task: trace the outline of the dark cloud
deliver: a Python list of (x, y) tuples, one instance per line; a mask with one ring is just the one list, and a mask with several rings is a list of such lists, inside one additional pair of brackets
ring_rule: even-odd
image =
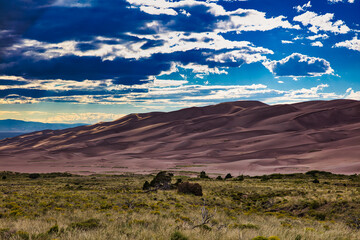
[(107, 95), (122, 94), (126, 94), (132, 92), (136, 92), (140, 93), (149, 91), (146, 89), (125, 89), (108, 91), (104, 89), (100, 90), (72, 90), (62, 91), (34, 89), (20, 88), (13, 88), (15, 89), (10, 89), (0, 90), (0, 98), (14, 98), (19, 96), (24, 97), (38, 98), (49, 97), (75, 96), (95, 95), (102, 96)]
[(1, 0), (0, 3), (0, 62), (5, 48), (13, 44), (43, 15), (49, 5), (53, 4), (54, 0)]
[(118, 58), (112, 61), (107, 60), (103, 61), (100, 57), (89, 57), (65, 56), (63, 57), (40, 60), (36, 60), (29, 58), (16, 59), (16, 61), (11, 61), (7, 63), (0, 64), (0, 71), (6, 75), (20, 75), (28, 79), (55, 79), (74, 80), (81, 81), (87, 79), (91, 80), (114, 79), (114, 82), (121, 84), (140, 84), (150, 76), (157, 75), (162, 71), (170, 69), (170, 63), (166, 62), (156, 62), (151, 59), (130, 60), (126, 59)]

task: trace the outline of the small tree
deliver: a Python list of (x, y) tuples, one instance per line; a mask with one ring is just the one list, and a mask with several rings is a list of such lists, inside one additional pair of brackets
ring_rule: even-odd
[(220, 176), (219, 176), (215, 179), (218, 180), (222, 180), (224, 179)]
[(206, 173), (207, 172), (203, 171), (201, 172), (199, 177), (202, 178), (209, 178)]
[(227, 179), (231, 179), (232, 177), (232, 176), (229, 172), (225, 177), (225, 181)]

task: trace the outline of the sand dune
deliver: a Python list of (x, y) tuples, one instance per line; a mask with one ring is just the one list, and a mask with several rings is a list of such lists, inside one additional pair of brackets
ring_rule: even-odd
[(80, 173), (114, 173), (129, 172), (144, 173), (164, 169), (192, 171), (205, 171), (214, 173), (250, 174), (302, 172), (314, 169), (350, 174), (360, 172), (360, 102), (351, 100), (334, 100), (332, 101), (315, 101), (284, 105), (268, 105), (255, 101), (239, 101), (198, 108), (189, 108), (167, 113), (157, 112), (141, 114), (131, 114), (115, 121), (61, 130), (36, 132), (0, 141), (0, 170), (28, 172), (51, 172), (64, 171)]

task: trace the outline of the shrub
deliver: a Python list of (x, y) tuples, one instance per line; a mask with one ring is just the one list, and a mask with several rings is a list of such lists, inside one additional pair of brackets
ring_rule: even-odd
[(151, 188), (152, 187), (164, 189), (170, 189), (171, 185), (171, 181), (173, 174), (169, 173), (168, 173), (165, 171), (160, 171), (154, 178), (150, 183)]
[(316, 184), (320, 183), (318, 179), (314, 179), (312, 182)]
[(3, 177), (2, 175), (2, 180), (6, 180), (7, 177), (4, 175)]
[(215, 179), (218, 180), (222, 180), (224, 179), (220, 176), (219, 176)]
[(145, 190), (149, 190), (150, 188), (150, 183), (148, 181), (144, 181), (146, 182), (144, 183), (142, 189)]
[(97, 228), (100, 226), (100, 221), (97, 219), (90, 219), (82, 222), (72, 223), (70, 226), (70, 228), (84, 230), (89, 230)]
[(202, 190), (202, 188), (200, 184), (196, 183), (193, 183), (185, 182), (178, 185), (178, 192), (181, 193), (190, 194), (194, 194), (196, 196), (201, 196), (203, 195)]
[(233, 180), (238, 181), (244, 181), (244, 179), (245, 179), (243, 175), (240, 175)]
[(232, 177), (232, 176), (229, 172), (225, 177), (225, 181), (227, 179), (231, 179)]
[(202, 171), (199, 176), (201, 178), (209, 178), (206, 173), (205, 171)]
[(182, 184), (182, 179), (177, 179), (175, 185), (176, 186), (178, 186), (181, 182)]
[(36, 173), (31, 173), (30, 175), (29, 173), (29, 178), (32, 179), (36, 179), (40, 177), (40, 174)]
[(261, 177), (261, 181), (266, 181), (270, 180), (270, 177), (268, 175), (264, 175)]
[(175, 232), (171, 235), (170, 240), (188, 240), (188, 238), (181, 233), (182, 232), (177, 231)]

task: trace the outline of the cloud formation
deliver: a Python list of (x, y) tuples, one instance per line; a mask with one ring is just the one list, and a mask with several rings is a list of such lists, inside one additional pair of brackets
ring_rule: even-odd
[(341, 42), (335, 44), (335, 47), (343, 47), (347, 48), (351, 50), (360, 51), (360, 39), (356, 38), (358, 37), (356, 35), (352, 40), (348, 40)]
[(294, 53), (289, 56), (278, 61), (268, 61), (263, 63), (266, 68), (276, 76), (301, 77), (310, 76), (314, 77), (319, 76), (326, 74), (333, 74), (334, 70), (331, 67), (329, 62), (324, 59), (313, 57), (306, 56), (299, 53)]
[(349, 33), (350, 29), (342, 20), (338, 20), (334, 22), (332, 21), (334, 17), (334, 13), (327, 13), (323, 15), (318, 15), (317, 13), (310, 11), (308, 11), (304, 13), (293, 18), (293, 21), (301, 22), (304, 26), (310, 26), (309, 30), (314, 33), (318, 33), (320, 31), (331, 32), (337, 34), (344, 34)]

